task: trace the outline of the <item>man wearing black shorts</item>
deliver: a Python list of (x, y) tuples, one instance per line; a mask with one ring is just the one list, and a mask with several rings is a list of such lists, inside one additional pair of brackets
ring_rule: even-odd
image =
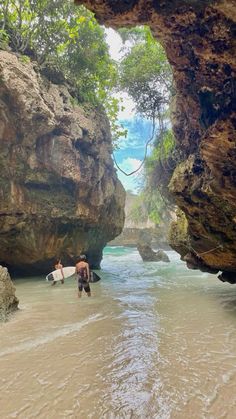
[(82, 295), (83, 288), (89, 298), (91, 296), (91, 292), (89, 283), (90, 275), (89, 265), (86, 261), (86, 256), (84, 255), (80, 255), (78, 262), (76, 264), (76, 270), (78, 282), (78, 297), (80, 298)]

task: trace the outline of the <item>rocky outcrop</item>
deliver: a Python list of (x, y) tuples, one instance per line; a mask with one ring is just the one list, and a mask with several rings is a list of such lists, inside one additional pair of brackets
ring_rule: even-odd
[(151, 246), (152, 241), (152, 237), (148, 231), (142, 230), (144, 231), (140, 232), (139, 237), (137, 244), (137, 249), (143, 261), (148, 261), (157, 262), (159, 261), (170, 262), (168, 255), (162, 250), (154, 251)]
[[(171, 223), (169, 238), (169, 242), (172, 244), (172, 248), (182, 255), (181, 259), (187, 263), (188, 268), (193, 269), (199, 269), (204, 272), (215, 273), (219, 271), (205, 264), (202, 257), (202, 253), (198, 253), (191, 245), (190, 237), (188, 233), (188, 222), (185, 214), (179, 209), (176, 211), (177, 219)], [(221, 246), (219, 246), (219, 250), (222, 250)], [(214, 249), (215, 252), (218, 249)]]
[[(203, 267), (214, 272), (223, 271), (223, 279), (236, 282), (236, 145), (235, 131), (236, 123), (235, 105), (236, 101), (235, 62), (235, 32), (236, 6), (235, 2), (226, 0), (204, 0), (200, 1), (186, 0), (173, 1), (165, 0), (161, 1), (153, 0), (116, 1), (104, 0), (88, 1), (76, 0), (95, 12), (96, 16), (101, 22), (113, 27), (147, 24), (151, 27), (153, 33), (163, 45), (173, 69), (176, 88), (175, 109), (173, 116), (173, 127), (178, 147), (182, 154), (182, 163), (176, 167), (169, 187), (178, 205), (185, 214), (188, 226), (187, 231), (188, 248), (182, 246), (181, 253), (183, 258), (190, 253), (193, 267)], [(196, 258), (197, 253), (200, 257)]]
[(7, 268), (5, 268), (0, 265), (0, 321), (5, 321), (8, 315), (8, 314), (16, 310), (17, 310), (19, 301), (15, 295), (15, 287), (14, 287), (9, 274)]
[(145, 244), (138, 243), (137, 246), (137, 248), (141, 257), (143, 261), (145, 261), (160, 262), (158, 261), (170, 262), (168, 255), (162, 250), (154, 251), (152, 249), (149, 245)]
[(151, 240), (150, 241), (152, 247), (159, 247), (163, 249), (170, 249), (169, 245), (168, 245), (166, 232), (163, 232), (163, 228), (129, 228), (125, 227), (120, 235), (107, 244), (111, 246), (119, 246), (136, 247), (138, 242), (140, 239), (140, 234), (145, 233), (149, 235)]
[(99, 266), (104, 245), (121, 232), (124, 221), (124, 206), (125, 194), (123, 188), (116, 175), (111, 157), (112, 150), (109, 123), (103, 111), (89, 108), (81, 108), (63, 84), (54, 84), (40, 74), (36, 64), (26, 62), (12, 53), (1, 51), (0, 56), (0, 243), (0, 261), (16, 274), (36, 274), (50, 271), (55, 257), (60, 256), (64, 264), (74, 264), (76, 256), (82, 252), (88, 254), (88, 260), (94, 268)]
[(138, 212), (137, 211), (137, 203), (139, 203), (139, 196), (132, 193), (126, 190), (125, 211), (125, 222), (124, 227), (122, 233), (110, 242), (108, 244), (111, 246), (123, 246), (136, 247), (138, 242), (142, 240), (142, 236), (144, 235), (149, 237), (149, 242), (152, 247), (156, 247), (164, 249), (169, 248), (167, 240), (168, 223), (163, 223), (157, 226), (148, 218), (148, 214), (146, 217), (142, 216), (138, 221), (134, 215), (134, 211)]

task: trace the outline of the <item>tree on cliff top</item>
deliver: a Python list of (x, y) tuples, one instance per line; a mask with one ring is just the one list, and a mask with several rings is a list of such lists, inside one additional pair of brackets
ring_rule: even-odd
[(172, 73), (171, 68), (169, 64), (164, 50), (160, 43), (158, 43), (152, 35), (149, 27), (144, 26), (131, 29), (123, 29), (119, 31), (122, 38), (125, 42), (129, 41), (127, 51), (121, 62), (120, 69), (120, 82), (121, 88), (125, 90), (131, 97), (135, 104), (137, 113), (149, 119), (164, 117), (165, 109), (168, 107), (173, 88)]
[(75, 95), (79, 102), (88, 102), (97, 105), (101, 103), (107, 108), (111, 118), (115, 118), (118, 112), (118, 104), (111, 93), (117, 79), (117, 70), (115, 62), (110, 58), (108, 46), (105, 41), (105, 35), (104, 28), (99, 25), (91, 12), (82, 6), (77, 8), (71, 1), (60, 0), (2, 0), (0, 7), (0, 47), (5, 48), (7, 43), (12, 50), (36, 60), (40, 66), (49, 66), (62, 73), (63, 77), (72, 84)]

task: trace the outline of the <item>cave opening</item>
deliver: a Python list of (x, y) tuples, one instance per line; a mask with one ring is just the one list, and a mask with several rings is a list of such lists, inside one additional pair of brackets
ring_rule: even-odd
[[(128, 27), (133, 37), (140, 36), (139, 24), (152, 30), (143, 32), (143, 45), (135, 45), (136, 55), (128, 51), (122, 64), (122, 83), (136, 100), (136, 107), (152, 119), (151, 105), (157, 114), (168, 110), (163, 100), (168, 97), (163, 94), (165, 87), (172, 89), (171, 116), (160, 118), (145, 169), (149, 175), (146, 191), (140, 201), (136, 203), (133, 213), (134, 219), (143, 218), (145, 210), (156, 226), (160, 224), (161, 201), (171, 211), (176, 204), (185, 215), (185, 221), (178, 221), (172, 236), (174, 248), (178, 250), (178, 240), (184, 236), (187, 243), (191, 243), (192, 238), (198, 237), (199, 247), (209, 241), (209, 249), (220, 231), (232, 243), (236, 240), (234, 220), (235, 208), (235, 80), (235, 61), (234, 46), (235, 26), (234, 15), (223, 1), (202, 1), (196, 8), (196, 2), (190, 1), (166, 2), (137, 0), (133, 2), (101, 0), (95, 1), (77, 0), (75, 4), (84, 4), (88, 9), (82, 8), (78, 19), (69, 19), (66, 31), (51, 31), (52, 37), (44, 37), (46, 32), (41, 26), (37, 28), (39, 37), (14, 37), (14, 32), (5, 25), (5, 43), (10, 42), (1, 52), (1, 109), (3, 124), (1, 132), (1, 168), (3, 176), (0, 184), (1, 214), (12, 214), (13, 218), (4, 221), (14, 224), (14, 204), (21, 212), (26, 208), (26, 219), (32, 213), (44, 218), (47, 209), (50, 218), (61, 217), (63, 205), (71, 218), (84, 217), (99, 223), (110, 214), (110, 222), (102, 244), (110, 239), (121, 230), (123, 219), (122, 209), (124, 196), (114, 170), (108, 121), (97, 97), (103, 98), (103, 104), (108, 99), (107, 90), (112, 84), (113, 64), (104, 41), (104, 33), (89, 10), (93, 12), (100, 23), (115, 29)], [(223, 250), (203, 255), (206, 264), (216, 268), (235, 271), (236, 262), (235, 246), (228, 244)], [(66, 82), (53, 84), (45, 75), (43, 61), (47, 53), (54, 67), (67, 76)], [(54, 12), (47, 10), (51, 19), (44, 19), (44, 25), (57, 25), (62, 16), (61, 8), (71, 16), (77, 8), (74, 4), (66, 5), (56, 5)], [(93, 43), (96, 47), (92, 55), (89, 42), (84, 42), (86, 54), (78, 54), (78, 36), (84, 36), (83, 40), (92, 39), (83, 32), (86, 18), (93, 26)], [(54, 209), (49, 194), (60, 183), (68, 193), (63, 195), (60, 205)], [(13, 26), (18, 18), (17, 31), (22, 23), (19, 13), (13, 4), (6, 9), (3, 21), (9, 13), (8, 21)], [(136, 156), (133, 152), (129, 157), (120, 151), (120, 159), (133, 168), (137, 167), (137, 160), (142, 161), (141, 148)], [(136, 121), (141, 142), (145, 143), (145, 130), (151, 129), (144, 120)], [(36, 16), (32, 13), (25, 15), (26, 31), (31, 31)], [(121, 128), (124, 137), (127, 126), (117, 127), (115, 122), (112, 128), (119, 137)], [(192, 214), (199, 213), (199, 220), (185, 228)], [(199, 207), (192, 193), (197, 190), (204, 203)], [(158, 69), (157, 61), (162, 79), (161, 86), (153, 76)], [(28, 43), (29, 39), (35, 52), (33, 63)], [(125, 145), (133, 150), (134, 135)], [(169, 88), (169, 74), (173, 72), (174, 84)], [(151, 38), (157, 38), (161, 47), (156, 48)], [(227, 211), (227, 226), (217, 220), (223, 219)], [(56, 43), (56, 48), (46, 48), (51, 41)], [(92, 185), (92, 192), (83, 189), (85, 185)], [(204, 218), (210, 224), (206, 232), (204, 226)], [(68, 204), (74, 188), (73, 205)], [(126, 36), (129, 30), (124, 28), (122, 36)], [(40, 205), (37, 194), (44, 198)], [(150, 84), (145, 77), (148, 72), (150, 77)], [(52, 182), (52, 189), (44, 185)], [(87, 203), (92, 195), (91, 206)]]
[[(219, 184), (218, 188), (211, 189), (211, 183), (208, 184), (208, 155), (204, 144), (208, 144), (212, 153), (220, 153), (219, 143), (213, 144), (218, 129), (221, 134), (222, 140), (228, 134), (234, 122), (234, 114), (235, 92), (232, 69), (235, 68), (234, 49), (234, 32), (235, 24), (233, 16), (226, 5), (211, 1), (203, 1), (200, 5), (190, 1), (174, 2), (150, 2), (145, 8), (142, 0), (130, 3), (128, 9), (125, 1), (119, 1), (114, 3), (104, 0), (99, 1), (94, 4), (89, 1), (76, 0), (76, 4), (83, 4), (95, 13), (96, 18), (102, 23), (115, 29), (126, 26), (130, 27), (141, 24), (149, 25), (155, 37), (161, 41), (173, 70), (176, 92), (175, 102), (172, 114), (173, 129), (178, 149), (181, 157), (172, 171), (168, 186), (176, 204), (185, 212), (187, 219), (195, 204), (191, 198), (195, 176), (199, 178), (196, 184), (200, 188), (198, 192), (199, 196), (205, 196), (206, 201), (201, 210), (203, 221), (207, 210), (214, 211), (211, 194), (218, 194), (221, 189), (221, 175), (216, 176), (214, 180), (215, 185)], [(205, 264), (221, 270), (223, 253), (216, 252), (214, 257), (214, 252), (203, 256)], [(231, 180), (227, 185), (227, 207), (230, 206), (233, 214), (235, 207), (235, 185)], [(187, 232), (186, 240), (191, 242), (191, 237), (197, 237), (201, 243), (201, 226), (196, 223)], [(229, 253), (231, 261), (226, 269), (236, 271), (236, 257), (235, 248), (231, 247), (225, 251)], [(236, 240), (233, 225), (225, 233)], [(208, 217), (208, 222), (213, 223), (210, 227), (213, 232), (214, 220)], [(209, 247), (212, 240), (212, 234), (209, 238)], [(228, 146), (223, 142), (223, 148)], [(200, 189), (204, 184), (204, 191)]]

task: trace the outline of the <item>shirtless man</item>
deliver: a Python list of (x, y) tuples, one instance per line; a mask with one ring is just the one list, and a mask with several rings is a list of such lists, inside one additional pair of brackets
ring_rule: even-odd
[(86, 256), (84, 255), (80, 255), (79, 259), (76, 264), (76, 268), (75, 266), (78, 282), (78, 297), (80, 298), (82, 295), (83, 288), (89, 298), (91, 296), (91, 292), (89, 284), (90, 274), (89, 265), (86, 261)]
[[(63, 265), (61, 263), (61, 259), (57, 259), (54, 266), (55, 270), (60, 269), (62, 274), (62, 278), (63, 277), (61, 281), (62, 284), (64, 284), (64, 275), (62, 267), (63, 269)], [(56, 281), (53, 281), (52, 284), (52, 286), (56, 284)]]

